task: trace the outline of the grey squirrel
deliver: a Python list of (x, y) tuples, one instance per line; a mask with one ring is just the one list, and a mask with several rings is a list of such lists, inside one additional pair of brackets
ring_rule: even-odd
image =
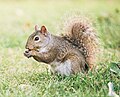
[(51, 68), (51, 72), (53, 73), (57, 73), (62, 75), (66, 75), (67, 76), (71, 74), (75, 74), (81, 72), (86, 72), (89, 70), (87, 69), (92, 69), (95, 67), (96, 63), (96, 54), (98, 47), (98, 42), (97, 44), (98, 39), (95, 32), (94, 28), (93, 28), (91, 23), (87, 20), (80, 17), (76, 17), (68, 21), (67, 23), (65, 32), (64, 34), (59, 36), (53, 35), (49, 32), (45, 26), (41, 26), (40, 30), (39, 28), (36, 24), (35, 28), (35, 32), (30, 35), (27, 41), (25, 48), (27, 49), (24, 53), (25, 56), (29, 58), (32, 57), (37, 61), (39, 62), (43, 62), (49, 64)]

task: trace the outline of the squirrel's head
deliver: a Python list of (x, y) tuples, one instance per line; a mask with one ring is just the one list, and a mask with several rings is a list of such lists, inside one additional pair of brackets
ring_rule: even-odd
[(41, 26), (40, 30), (39, 28), (36, 24), (35, 28), (35, 32), (30, 35), (27, 41), (25, 48), (29, 50), (36, 50), (37, 52), (40, 48), (44, 48), (47, 44), (48, 45), (50, 39), (50, 35), (49, 32), (48, 32), (46, 27), (45, 26)]

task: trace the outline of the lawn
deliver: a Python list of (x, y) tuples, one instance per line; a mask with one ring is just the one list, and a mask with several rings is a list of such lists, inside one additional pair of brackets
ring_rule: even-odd
[[(0, 97), (108, 97), (108, 82), (113, 82), (115, 92), (120, 95), (120, 69), (116, 66), (120, 65), (120, 5), (119, 7), (120, 1), (118, 0), (58, 0), (60, 1), (54, 0), (0, 0)], [(75, 14), (76, 10), (82, 13), (87, 15), (88, 17), (92, 18), (93, 23), (98, 35), (99, 35), (100, 45), (101, 51), (99, 57), (98, 66), (96, 70), (92, 72), (90, 70), (87, 75), (81, 73), (76, 75), (72, 75), (67, 77), (63, 77), (56, 75), (51, 75), (48, 71), (48, 66), (45, 64), (36, 62), (33, 58), (28, 59), (22, 54), (25, 50), (25, 44), (28, 37), (34, 30), (34, 25), (37, 24), (42, 25), (46, 25), (49, 30), (52, 34), (60, 34), (61, 32), (60, 28), (62, 28), (61, 24), (65, 18), (65, 14), (69, 13), (70, 14)], [(113, 69), (115, 72), (109, 70)]]

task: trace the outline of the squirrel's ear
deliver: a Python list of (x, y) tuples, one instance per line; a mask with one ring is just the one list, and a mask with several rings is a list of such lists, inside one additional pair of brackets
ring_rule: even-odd
[(47, 34), (47, 30), (45, 26), (41, 26), (41, 30), (40, 30), (42, 34), (46, 35)]
[(38, 25), (35, 25), (35, 30), (36, 32), (40, 30)]

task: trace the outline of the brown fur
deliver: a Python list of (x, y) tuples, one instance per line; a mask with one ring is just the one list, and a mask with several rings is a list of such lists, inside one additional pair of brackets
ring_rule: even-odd
[[(51, 65), (55, 72), (58, 72), (62, 74), (67, 75), (80, 72), (84, 72), (88, 71), (88, 66), (92, 69), (96, 63), (95, 64), (96, 58), (95, 60), (96, 56), (95, 56), (97, 49), (97, 38), (95, 34), (95, 32), (91, 25), (86, 21), (84, 19), (84, 23), (81, 19), (82, 18), (73, 18), (75, 19), (71, 20), (67, 27), (68, 29), (64, 35), (63, 36), (59, 36), (51, 35), (44, 26), (41, 27), (41, 30), (37, 30), (37, 27), (35, 27), (35, 32), (29, 36), (29, 37), (26, 44), (26, 49), (28, 49), (24, 54), (27, 58), (32, 57), (37, 61), (46, 63)], [(36, 37), (40, 39), (41, 40), (35, 40)], [(44, 29), (42, 28), (44, 27)]]
[(98, 50), (98, 39), (94, 29), (92, 26), (91, 22), (87, 19), (82, 17), (83, 18), (79, 17), (74, 17), (74, 18), (67, 21), (67, 26), (65, 26), (65, 31), (67, 32), (63, 33), (63, 37), (70, 42), (75, 46), (78, 47), (81, 52), (83, 52), (84, 55), (87, 63), (91, 69), (96, 65), (96, 59), (97, 55), (96, 57)]

